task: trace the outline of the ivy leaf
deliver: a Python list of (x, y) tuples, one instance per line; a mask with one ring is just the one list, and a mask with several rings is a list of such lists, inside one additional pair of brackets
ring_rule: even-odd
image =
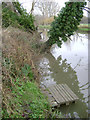
[[(62, 41), (66, 42), (68, 37), (71, 37), (69, 36), (73, 35), (74, 31), (75, 31), (79, 28), (76, 26), (78, 26), (83, 16), (83, 8), (85, 7), (86, 3), (87, 2), (66, 2), (65, 5), (65, 7), (63, 7), (58, 15), (58, 17), (54, 17), (55, 20), (52, 22), (51, 27), (49, 33), (49, 38), (48, 42), (49, 44), (47, 45), (53, 45), (51, 44), (57, 43), (57, 44), (60, 48), (62, 44)], [(61, 37), (61, 41), (60, 42), (59, 37)]]

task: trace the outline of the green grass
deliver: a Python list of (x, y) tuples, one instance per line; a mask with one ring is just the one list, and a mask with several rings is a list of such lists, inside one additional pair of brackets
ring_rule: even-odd
[[(78, 30), (82, 31), (86, 31), (86, 32), (90, 31), (90, 24), (80, 24), (78, 28), (80, 28)], [(50, 25), (39, 25), (39, 28), (42, 29), (50, 29)]]
[(84, 31), (88, 31), (86, 32), (90, 31), (90, 24), (81, 24), (78, 26), (79, 30)]
[[(21, 83), (22, 86), (20, 87), (18, 86), (19, 82), (17, 82), (17, 86), (16, 84), (17, 89), (13, 88), (12, 93), (17, 96), (14, 101), (14, 102), (16, 105), (16, 111), (17, 109), (18, 107), (18, 111), (23, 111), (23, 113), (21, 112), (22, 113), (12, 115), (12, 117), (16, 117), (17, 115), (17, 119), (19, 116), (19, 118), (28, 116), (28, 118), (45, 118), (45, 112), (43, 112), (48, 110), (48, 103), (44, 96), (43, 96), (37, 86), (34, 82), (27, 81), (26, 83), (24, 82)], [(21, 104), (23, 107), (20, 107)], [(14, 112), (17, 113), (15, 110)], [(16, 80), (19, 81), (19, 79)]]
[(88, 31), (86, 32), (90, 31), (90, 28), (83, 28), (79, 27), (78, 30), (84, 31)]
[[(5, 83), (3, 82), (5, 89), (7, 90), (6, 93), (3, 98), (3, 103), (6, 105), (3, 105), (3, 110), (2, 112), (3, 118), (31, 118), (29, 119), (38, 118), (63, 118), (63, 115), (57, 110), (56, 110), (52, 112), (52, 110), (49, 104), (48, 103), (47, 99), (41, 92), (34, 79), (34, 75), (31, 69), (31, 66), (27, 64), (25, 64), (22, 68), (21, 66), (21, 70), (17, 71), (17, 74), (15, 69), (14, 60), (12, 63), (9, 58), (5, 58), (4, 62), (3, 60), (3, 65), (7, 71), (6, 74), (8, 73), (7, 72), (10, 72), (8, 77), (9, 77), (8, 81), (5, 87), (6, 80)], [(7, 75), (5, 76), (4, 74), (3, 77), (6, 77)], [(13, 69), (10, 69), (11, 68)]]
[[(27, 118), (27, 117), (31, 119), (36, 118), (61, 118), (62, 116), (60, 112), (58, 111), (51, 112), (53, 111), (48, 103), (47, 99), (41, 92), (39, 88), (39, 85), (38, 72), (34, 65), (33, 60), (31, 59), (33, 54), (35, 53), (36, 55), (36, 51), (33, 52), (32, 53), (31, 47), (27, 44), (30, 42), (26, 42), (28, 41), (27, 35), (25, 32), (24, 37), (26, 37), (26, 41), (20, 37), (21, 36), (22, 36), (23, 32), (22, 33), (20, 32), (19, 37), (18, 36), (17, 31), (18, 33), (19, 31), (17, 30), (13, 30), (14, 28), (13, 29), (9, 29), (9, 31), (12, 30), (14, 31), (9, 34), (8, 32), (4, 33), (7, 37), (7, 39), (5, 38), (3, 39), (7, 41), (5, 41), (3, 42), (4, 46), (3, 50), (2, 67), (2, 75), (3, 93), (3, 98), (2, 111), (3, 119), (6, 118)], [(15, 38), (12, 39), (9, 37), (7, 36), (14, 35)], [(14, 42), (12, 45), (12, 41)], [(23, 51), (23, 47), (24, 45), (24, 49)], [(16, 38), (18, 37), (18, 39)], [(35, 55), (33, 56), (35, 57)]]
[(49, 105), (47, 100), (41, 92), (34, 80), (34, 76), (32, 70), (31, 71), (31, 66), (27, 64), (23, 65), (25, 66), (21, 68), (21, 71), (17, 71), (18, 75), (15, 75), (13, 78), (14, 73), (12, 71), (15, 70), (14, 66), (12, 70), (10, 68), (11, 64), (12, 65), (14, 64), (10, 63), (10, 60), (9, 59), (5, 59), (5, 62), (3, 64), (4, 67), (13, 73), (13, 75), (9, 74), (9, 76), (11, 80), (11, 84), (6, 86), (5, 87), (9, 89), (10, 93), (5, 95), (4, 99), (6, 99), (8, 97), (11, 99), (7, 99), (7, 103), (6, 100), (4, 101), (6, 104), (6, 110), (3, 106), (3, 112), (2, 110), (3, 116), (3, 118), (27, 118), (25, 117), (32, 118), (45, 118), (48, 113), (47, 113), (50, 109)]
[(39, 28), (42, 29), (50, 29), (50, 25), (39, 25)]
[(89, 26), (90, 28), (90, 24), (80, 24), (80, 26)]

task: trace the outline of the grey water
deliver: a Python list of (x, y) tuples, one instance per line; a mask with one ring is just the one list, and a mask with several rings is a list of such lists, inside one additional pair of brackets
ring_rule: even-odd
[[(62, 105), (59, 109), (61, 112), (65, 117), (74, 118), (88, 118), (89, 110), (88, 106), (89, 100), (88, 87), (89, 89), (88, 72), (88, 51), (88, 46), (90, 42), (89, 43), (88, 34), (86, 33), (82, 33), (76, 32), (72, 37), (71, 35), (71, 40), (66, 41), (68, 42), (63, 43), (61, 48), (60, 48), (55, 44), (51, 47), (50, 52), (51, 53), (46, 53), (38, 62), (38, 69), (41, 75), (40, 81), (42, 87), (43, 86), (47, 86), (47, 87), (53, 84), (67, 84), (70, 88), (79, 98), (80, 99), (76, 102), (78, 103), (72, 103), (68, 106)], [(48, 38), (46, 29), (44, 29), (41, 34), (42, 39), (40, 40), (43, 42), (45, 42)]]

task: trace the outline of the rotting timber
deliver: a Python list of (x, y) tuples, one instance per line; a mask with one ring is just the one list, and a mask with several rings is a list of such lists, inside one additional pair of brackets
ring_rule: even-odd
[(52, 85), (48, 87), (45, 89), (44, 88), (42, 92), (48, 97), (49, 104), (50, 102), (51, 107), (60, 107), (60, 105), (64, 104), (69, 105), (70, 103), (74, 103), (79, 99), (75, 93), (65, 84), (54, 84), (56, 85)]

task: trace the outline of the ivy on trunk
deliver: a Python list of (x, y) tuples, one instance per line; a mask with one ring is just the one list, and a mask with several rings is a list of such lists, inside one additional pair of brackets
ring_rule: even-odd
[(51, 27), (49, 33), (48, 31), (49, 35), (49, 40), (47, 41), (47, 45), (50, 46), (56, 43), (60, 48), (61, 46), (63, 41), (66, 42), (70, 36), (74, 34), (74, 32), (78, 29), (78, 25), (79, 25), (81, 20), (83, 16), (83, 10), (86, 4), (86, 2), (66, 2), (65, 5), (65, 7), (63, 7), (57, 17), (54, 17), (55, 20), (51, 23)]

